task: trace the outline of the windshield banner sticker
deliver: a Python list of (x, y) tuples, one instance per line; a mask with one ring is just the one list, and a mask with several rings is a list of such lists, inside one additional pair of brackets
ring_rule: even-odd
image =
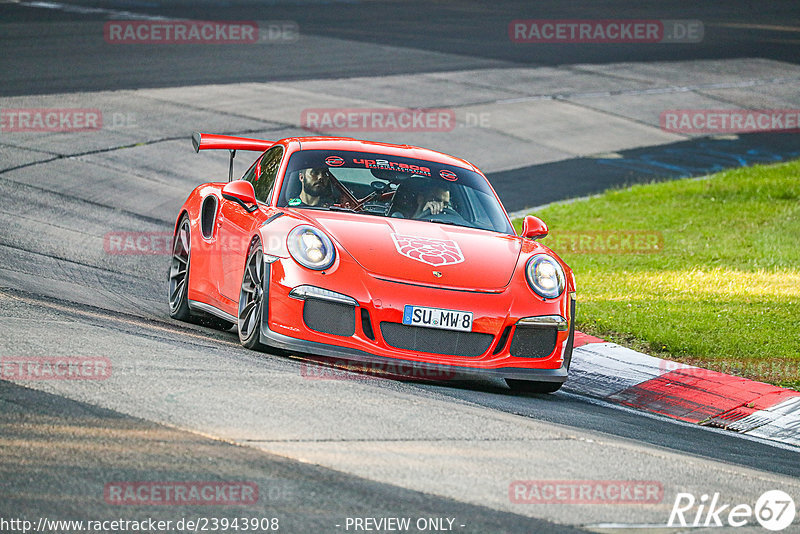
[(370, 169), (382, 169), (410, 173), (427, 176), (431, 176), (431, 171), (428, 167), (402, 163), (381, 159), (365, 159), (355, 158), (352, 162), (356, 165), (360, 165)]

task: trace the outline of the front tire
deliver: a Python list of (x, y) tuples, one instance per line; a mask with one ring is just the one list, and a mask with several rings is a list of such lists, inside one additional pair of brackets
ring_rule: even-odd
[(249, 250), (243, 276), (240, 292), (238, 314), (238, 331), (241, 344), (247, 348), (257, 350), (262, 350), (266, 347), (260, 343), (260, 328), (263, 316), (265, 303), (264, 282), (264, 260), (260, 240), (255, 240)]
[(559, 390), (563, 384), (559, 382), (542, 382), (514, 379), (504, 379), (509, 388), (516, 393), (521, 393), (544, 394), (553, 393)]

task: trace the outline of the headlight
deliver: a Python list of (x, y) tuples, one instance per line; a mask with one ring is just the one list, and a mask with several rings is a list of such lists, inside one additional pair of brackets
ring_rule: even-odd
[(317, 270), (323, 270), (329, 268), (333, 263), (335, 259), (335, 250), (332, 242), (326, 234), (312, 226), (306, 225), (302, 225), (295, 228), (289, 233), (287, 241), (288, 249), (292, 257), (300, 264), (310, 269)]
[(552, 257), (546, 254), (537, 254), (529, 259), (526, 266), (526, 276), (529, 286), (539, 295), (544, 298), (556, 298), (562, 293), (565, 287), (565, 274), (563, 269), (559, 263)]

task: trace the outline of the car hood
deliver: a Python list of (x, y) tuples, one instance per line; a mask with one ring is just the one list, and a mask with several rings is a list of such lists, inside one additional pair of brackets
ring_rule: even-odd
[(395, 218), (325, 212), (315, 212), (308, 217), (323, 229), (367, 271), (374, 276), (401, 281), (461, 289), (491, 291), (501, 289), (508, 285), (515, 269), (520, 252), (521, 240), (514, 236), (463, 227)]

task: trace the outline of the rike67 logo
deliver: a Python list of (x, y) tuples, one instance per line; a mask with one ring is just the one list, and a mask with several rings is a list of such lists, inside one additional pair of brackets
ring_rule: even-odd
[(698, 499), (691, 493), (678, 493), (668, 521), (667, 526), (694, 527), (740, 527), (750, 524), (753, 517), (764, 528), (771, 531), (782, 531), (792, 524), (796, 515), (795, 503), (791, 496), (781, 490), (772, 490), (766, 492), (759, 497), (754, 506), (747, 504), (738, 504), (722, 503), (718, 492), (711, 496), (704, 494)]

